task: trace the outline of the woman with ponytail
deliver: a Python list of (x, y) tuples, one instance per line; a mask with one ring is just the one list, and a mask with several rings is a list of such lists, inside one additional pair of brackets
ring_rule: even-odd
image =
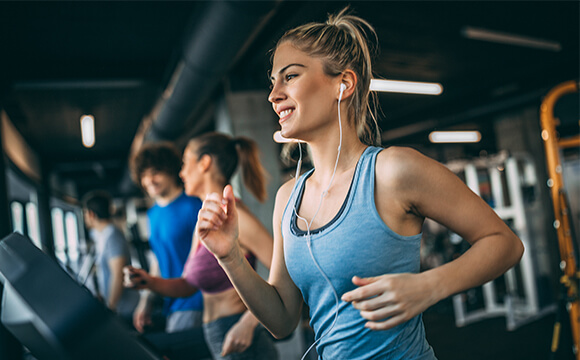
[[(235, 360), (275, 360), (278, 356), (271, 337), (247, 309), (214, 256), (200, 241), (198, 237), (194, 236), (192, 247), (181, 278), (167, 279), (151, 276), (141, 269), (129, 268), (125, 277), (126, 286), (141, 289), (149, 289), (164, 296), (175, 297), (189, 296), (200, 290), (204, 298), (203, 329), (206, 342), (214, 359)], [(186, 194), (204, 199), (206, 195), (221, 190), (229, 184), (234, 173), (240, 168), (244, 183), (251, 193), (261, 202), (266, 198), (265, 184), (266, 174), (259, 160), (258, 148), (252, 140), (243, 137), (233, 138), (227, 135), (218, 133), (208, 133), (190, 140), (183, 154), (183, 165), (180, 176), (183, 181)], [(273, 250), (272, 238), (266, 229), (259, 221), (240, 201), (236, 200), (239, 222), (239, 238), (240, 250), (244, 258), (253, 267), (256, 259), (270, 269)]]
[[(369, 110), (369, 87), (372, 74), (370, 40), (376, 38), (373, 28), (364, 20), (343, 11), (324, 22), (307, 24), (288, 31), (278, 42), (273, 57), (269, 100), (278, 116), (282, 135), (308, 144), (314, 169), (281, 186), (277, 194), (273, 217), (274, 254), (268, 283), (259, 278), (244, 257), (241, 232), (244, 225), (229, 186), (206, 197), (198, 218), (196, 235), (214, 254), (248, 307), (275, 337), (285, 337), (296, 328), (304, 301), (309, 307), (319, 359), (380, 359), (435, 360), (434, 351), (426, 340), (421, 314), (428, 307), (453, 294), (482, 284), (500, 275), (518, 262), (523, 250), (522, 243), (486, 203), (477, 196), (456, 176), (440, 164), (409, 148), (395, 147), (381, 148), (377, 123)], [(426, 216), (439, 222), (469, 242), (472, 247), (456, 260), (431, 270), (419, 273), (421, 230)]]

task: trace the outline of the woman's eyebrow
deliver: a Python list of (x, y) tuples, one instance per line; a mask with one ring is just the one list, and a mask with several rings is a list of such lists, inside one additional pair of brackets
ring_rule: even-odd
[[(278, 74), (282, 74), (283, 73), (289, 68), (293, 66), (297, 66), (299, 67), (306, 68), (306, 66), (302, 64), (298, 63), (291, 63), (282, 68), (278, 71)], [(273, 81), (275, 80), (274, 76), (271, 75), (270, 78), (271, 81)]]

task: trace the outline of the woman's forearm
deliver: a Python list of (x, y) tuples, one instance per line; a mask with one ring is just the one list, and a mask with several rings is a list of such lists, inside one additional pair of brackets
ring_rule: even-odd
[(282, 338), (288, 336), (295, 328), (299, 320), (301, 306), (294, 309), (287, 307), (277, 289), (259, 276), (250, 265), (238, 247), (228, 258), (222, 259), (218, 259), (222, 267), (234, 285), (238, 293), (248, 308), (253, 314), (272, 334), (275, 338)]
[(176, 278), (166, 279), (158, 277), (149, 277), (147, 284), (147, 288), (154, 292), (167, 297), (172, 297), (176, 298), (183, 297), (187, 297), (192, 295), (199, 290), (192, 285), (187, 282), (184, 278)]
[(493, 234), (474, 243), (468, 251), (455, 260), (443, 265), (425, 272), (425, 275), (431, 278), (430, 282), (437, 285), (433, 287), (437, 293), (436, 298), (440, 300), (452, 295), (483, 284), (499, 276), (512, 267), (519, 261), (523, 253), (523, 246), (520, 240), (511, 232)]

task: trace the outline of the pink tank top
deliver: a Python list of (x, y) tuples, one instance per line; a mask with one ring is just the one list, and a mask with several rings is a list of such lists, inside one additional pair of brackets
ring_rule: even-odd
[[(217, 260), (211, 252), (201, 243), (195, 252), (189, 256), (184, 268), (183, 275), (187, 282), (196, 287), (201, 291), (207, 293), (218, 293), (233, 287), (226, 274), (219, 264)], [(247, 254), (246, 257), (253, 268), (255, 265), (255, 257), (251, 254)]]

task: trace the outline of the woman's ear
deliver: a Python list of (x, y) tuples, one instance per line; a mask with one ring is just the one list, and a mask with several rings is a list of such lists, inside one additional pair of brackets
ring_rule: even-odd
[(342, 93), (342, 98), (343, 100), (351, 96), (354, 92), (356, 88), (357, 81), (357, 77), (354, 71), (348, 69), (343, 72), (341, 76), (340, 75), (341, 81), (337, 94), (337, 99), (340, 94), (340, 90), (341, 92), (340, 86), (344, 85), (344, 89)]
[(212, 159), (210, 155), (209, 154), (205, 154), (201, 156), (202, 157), (198, 160), (198, 164), (197, 164), (200, 168), (202, 172), (204, 172), (208, 170), (211, 166), (212, 162)]

